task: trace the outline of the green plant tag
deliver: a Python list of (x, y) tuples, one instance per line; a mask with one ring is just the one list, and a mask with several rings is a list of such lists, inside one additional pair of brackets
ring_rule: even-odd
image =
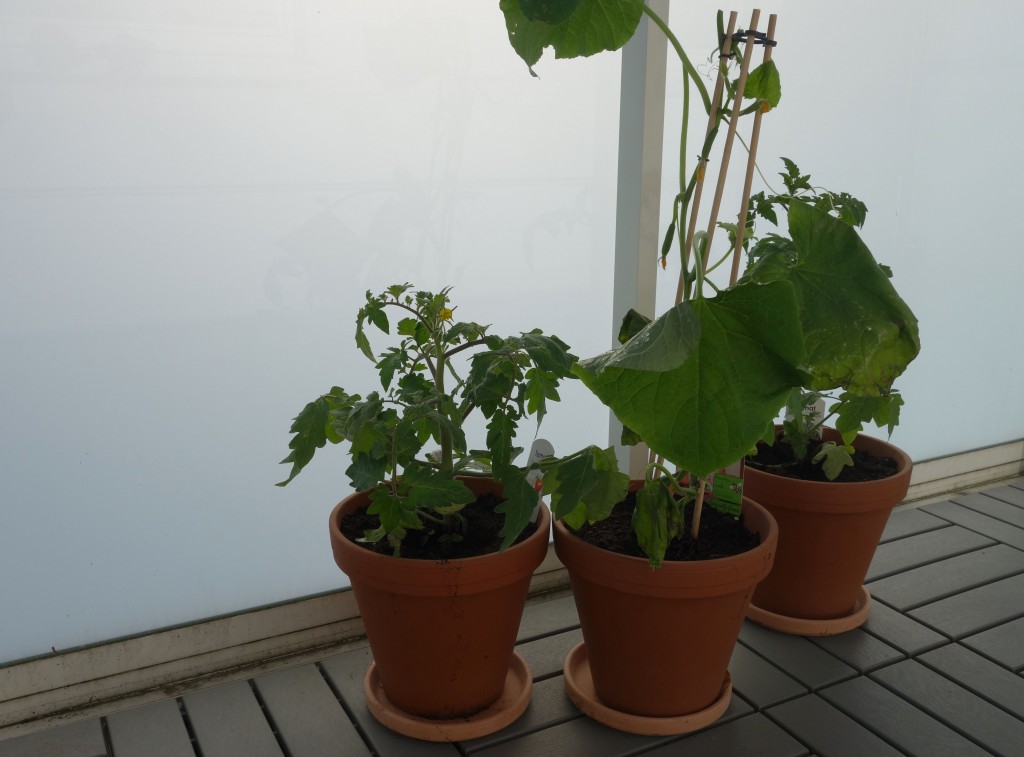
[(721, 473), (715, 473), (708, 476), (708, 489), (705, 501), (713, 508), (730, 515), (738, 517), (741, 512), (741, 505), (743, 493), (743, 478), (732, 476)]

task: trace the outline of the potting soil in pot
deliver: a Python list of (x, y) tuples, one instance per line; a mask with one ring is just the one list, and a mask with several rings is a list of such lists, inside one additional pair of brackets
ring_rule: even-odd
[[(400, 556), (405, 558), (432, 560), (449, 560), (483, 555), (498, 552), (502, 541), (500, 531), (504, 524), (504, 515), (493, 510), (502, 500), (492, 494), (483, 494), (473, 503), (465, 507), (460, 513), (466, 520), (465, 536), (455, 540), (425, 521), (426, 528), (421, 531), (409, 530), (402, 543)], [(369, 550), (382, 554), (393, 554), (392, 548), (386, 539), (373, 543), (361, 541), (367, 531), (380, 527), (379, 516), (370, 514), (363, 509), (344, 517), (341, 524), (342, 534), (350, 540)], [(530, 522), (515, 543), (520, 543), (536, 531), (536, 525)]]
[[(772, 474), (809, 481), (829, 482), (820, 465), (810, 462), (820, 449), (820, 444), (811, 444), (808, 448), (808, 454), (801, 460), (797, 460), (790, 445), (778, 439), (770, 446), (760, 441), (757, 446), (757, 455), (747, 458), (747, 463)], [(863, 451), (857, 450), (852, 455), (854, 466), (845, 466), (834, 481), (844, 483), (879, 480), (893, 475), (897, 472), (898, 465), (896, 461), (887, 457), (877, 457)]]
[[(760, 536), (744, 529), (741, 519), (717, 511), (706, 501), (702, 511), (698, 541), (692, 540), (689, 535), (692, 521), (693, 503), (688, 504), (684, 509), (685, 526), (683, 530), (685, 535), (670, 542), (664, 559), (670, 561), (690, 561), (720, 558), (742, 553), (754, 548), (760, 543)], [(606, 550), (634, 557), (645, 557), (633, 531), (631, 520), (637, 495), (631, 491), (623, 501), (617, 504), (608, 518), (593, 524), (586, 524), (573, 533), (583, 541)]]

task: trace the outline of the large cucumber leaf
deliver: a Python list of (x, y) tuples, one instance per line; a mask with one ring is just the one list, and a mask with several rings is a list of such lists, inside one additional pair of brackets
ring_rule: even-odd
[(625, 345), (577, 365), (574, 371), (626, 426), (635, 432), (650, 448), (673, 463), (697, 475), (705, 475), (735, 462), (751, 449), (785, 401), (792, 387), (802, 385), (808, 378), (800, 368), (805, 355), (793, 286), (783, 282), (757, 283), (748, 280), (720, 293), (714, 298), (682, 302), (651, 323)]
[(802, 321), (809, 368), (813, 378), (808, 388), (823, 391), (841, 387), (854, 394), (869, 397), (886, 394), (920, 349), (917, 319), (896, 291), (885, 271), (878, 264), (853, 227), (821, 210), (800, 202), (793, 202), (789, 211), (789, 228), (797, 255), (767, 253), (746, 276), (753, 281), (789, 281), (794, 287)]
[(634, 34), (642, 14), (642, 0), (537, 0), (500, 0), (500, 8), (504, 14), (510, 42), (515, 50), (531, 69), (537, 63), (546, 47), (552, 47), (557, 58), (584, 57), (621, 48)]

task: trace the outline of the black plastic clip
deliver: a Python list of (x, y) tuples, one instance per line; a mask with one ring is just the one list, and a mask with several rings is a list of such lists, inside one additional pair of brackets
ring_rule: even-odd
[(732, 39), (734, 43), (741, 42), (751, 42), (771, 47), (777, 46), (777, 41), (768, 39), (766, 33), (757, 31), (739, 30), (733, 34)]

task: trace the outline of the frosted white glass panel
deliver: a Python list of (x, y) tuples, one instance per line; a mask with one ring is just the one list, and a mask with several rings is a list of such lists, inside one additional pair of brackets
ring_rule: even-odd
[[(870, 208), (862, 236), (878, 259), (893, 268), (895, 284), (919, 319), (923, 352), (896, 383), (905, 400), (900, 425), (891, 438), (917, 461), (1024, 437), (1024, 351), (1018, 334), (1024, 273), (1017, 228), (1020, 179), (1024, 166), (1020, 127), (1024, 112), (1018, 80), (1019, 56), (1014, 46), (992, 41), (994, 30), (1019, 28), (1024, 21), (1024, 5), (1006, 0), (972, 3), (886, 2), (840, 3), (788, 0), (775, 3), (735, 2), (723, 7), (739, 11), (738, 26), (746, 29), (754, 6), (762, 9), (760, 29), (765, 30), (769, 12), (778, 12), (777, 47), (772, 55), (781, 73), (782, 97), (778, 108), (764, 117), (757, 162), (779, 191), (780, 156), (790, 157), (820, 186), (857, 195)], [(701, 70), (710, 72), (714, 64), (707, 58), (715, 43), (715, 4), (672, 3), (670, 23)], [(669, 51), (663, 208), (677, 191), (678, 126), (682, 107), (679, 66)], [(744, 148), (736, 146), (721, 220), (735, 221), (746, 158)], [(673, 298), (678, 264), (658, 280), (661, 306)], [(701, 117), (694, 128), (689, 158), (696, 156), (705, 126)]]
[[(285, 477), (289, 419), (333, 383), (363, 392), (374, 374), (352, 343), (354, 315), (365, 291), (405, 280), (428, 289), (452, 284), (461, 315), (510, 334), (537, 326), (562, 337), (584, 356), (607, 348), (614, 231), (619, 55), (546, 67), (541, 80), (533, 79), (509, 47), (497, 3), (200, 2), (26, 1), (0, 5), (0, 465), (4, 486), (0, 558), (0, 662), (331, 589), (345, 582), (331, 560), (326, 528), (328, 509), (348, 492), (341, 449), (331, 449), (285, 490), (272, 485)], [(579, 386), (568, 388), (540, 431), (562, 451), (607, 439), (607, 413)]]

